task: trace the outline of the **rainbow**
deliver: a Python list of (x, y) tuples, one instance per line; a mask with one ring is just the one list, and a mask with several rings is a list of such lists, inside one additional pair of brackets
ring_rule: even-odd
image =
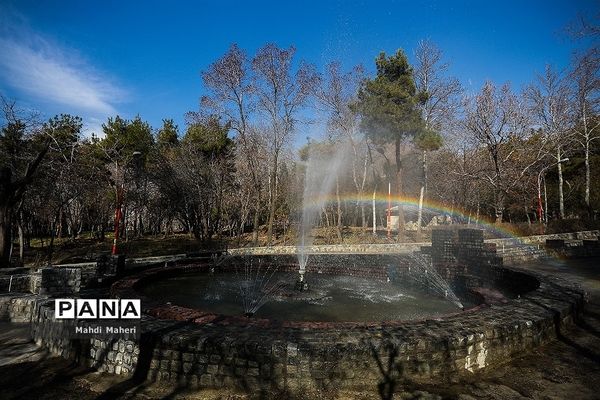
[[(479, 227), (501, 238), (513, 238), (518, 239), (520, 235), (517, 231), (502, 224), (496, 224), (491, 218), (480, 215), (476, 220), (474, 210), (467, 210), (456, 206), (452, 207), (444, 203), (434, 200), (426, 199), (423, 203), (423, 211), (431, 213), (453, 215), (465, 220), (470, 220), (471, 224)], [(389, 199), (392, 207), (401, 204), (405, 207), (413, 209), (417, 209), (419, 204), (419, 198), (407, 196), (398, 196), (392, 195)], [(355, 193), (351, 194), (340, 194), (340, 201), (364, 204), (370, 206), (373, 201), (373, 193), (369, 194), (365, 193), (360, 196)], [(331, 194), (323, 197), (315, 197), (311, 198), (305, 207), (310, 207), (311, 204), (328, 204), (337, 202), (337, 196)], [(377, 205), (387, 208), (388, 202), (388, 194), (375, 193), (375, 201)]]

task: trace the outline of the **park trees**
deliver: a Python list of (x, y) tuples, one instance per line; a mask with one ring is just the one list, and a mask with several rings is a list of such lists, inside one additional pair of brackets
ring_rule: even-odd
[(574, 128), (575, 134), (574, 138), (579, 144), (584, 153), (585, 167), (585, 191), (584, 198), (588, 213), (591, 209), (590, 196), (591, 177), (590, 158), (593, 143), (600, 139), (600, 119), (598, 115), (600, 108), (600, 51), (596, 46), (583, 53), (575, 57), (574, 66), (570, 74), (574, 95), (574, 103), (575, 123)]
[(269, 206), (267, 232), (267, 243), (271, 245), (277, 197), (280, 162), (282, 153), (286, 146), (290, 146), (299, 118), (299, 110), (303, 107), (317, 80), (317, 76), (311, 65), (303, 63), (294, 71), (293, 60), (295, 48), (282, 49), (273, 44), (268, 44), (258, 50), (252, 61), (252, 68), (254, 72), (254, 87), (257, 109), (263, 119), (264, 123), (261, 127), (265, 131), (268, 138), (266, 142), (269, 160), (269, 173), (268, 178), (269, 186)]
[(39, 133), (37, 119), (33, 116), (24, 116), (17, 109), (15, 103), (1, 97), (3, 122), (0, 134), (0, 268), (9, 267), (12, 250), (12, 233), (15, 208), (23, 199), (26, 190), (33, 181), (34, 175), (48, 150), (48, 144), (45, 140), (38, 144), (34, 139)]
[(192, 233), (199, 239), (211, 239), (215, 232), (219, 232), (224, 208), (223, 201), (226, 191), (231, 190), (233, 169), (233, 141), (227, 136), (229, 127), (220, 123), (219, 119), (213, 116), (205, 120), (196, 120), (189, 124), (173, 162), (172, 166), (182, 190), (176, 192), (184, 197), (179, 202), (182, 207), (182, 213)]
[(201, 75), (204, 86), (208, 89), (209, 93), (201, 98), (200, 105), (202, 114), (220, 115), (224, 121), (235, 134), (237, 154), (244, 166), (237, 169), (250, 176), (241, 180), (251, 184), (250, 192), (253, 198), (253, 242), (257, 244), (258, 238), (263, 185), (262, 187), (260, 158), (256, 156), (260, 151), (260, 143), (251, 124), (251, 116), (255, 109), (254, 88), (248, 55), (234, 43), (224, 55), (208, 67)]
[(419, 198), (419, 208), (417, 222), (417, 227), (419, 234), (422, 227), (422, 205), (427, 194), (428, 175), (427, 170), (427, 158), (428, 152), (438, 150), (443, 144), (441, 133), (451, 125), (460, 106), (459, 96), (463, 90), (458, 79), (446, 76), (449, 64), (443, 61), (443, 53), (435, 44), (428, 40), (421, 40), (415, 52), (415, 82), (419, 100), (418, 105), (421, 111), (424, 128), (415, 138), (415, 145), (422, 153), (423, 178)]
[[(570, 72), (562, 74), (548, 68), (522, 95), (488, 81), (477, 95), (460, 102), (461, 84), (450, 75), (440, 48), (425, 40), (416, 48), (414, 71), (402, 51), (392, 55), (381, 54), (376, 60), (377, 74), (366, 79), (361, 68), (344, 70), (339, 62), (329, 63), (318, 75), (311, 66), (298, 62), (294, 48), (265, 45), (250, 57), (235, 45), (201, 73), (204, 91), (198, 112), (188, 113), (181, 135), (173, 119), (165, 119), (155, 132), (140, 116), (130, 120), (114, 115), (103, 126), (104, 137), (84, 138), (80, 118), (62, 114), (42, 124), (7, 107), (0, 135), (0, 162), (4, 171), (0, 204), (11, 196), (11, 212), (2, 211), (4, 221), (3, 247), (11, 249), (10, 238), (37, 232), (39, 237), (70, 235), (71, 239), (89, 229), (101, 239), (117, 204), (118, 233), (169, 233), (179, 229), (203, 240), (230, 235), (241, 245), (245, 233), (253, 229), (252, 242), (258, 243), (260, 226), (266, 227), (266, 244), (276, 241), (300, 218), (304, 166), (298, 159), (295, 137), (305, 121), (314, 122), (310, 131), (319, 131), (304, 149), (326, 160), (339, 152), (345, 142), (346, 157), (331, 188), (332, 202), (322, 208), (322, 224), (337, 228), (328, 240), (342, 240), (343, 226), (365, 227), (369, 219), (365, 191), (382, 189), (380, 173), (393, 183), (400, 200), (405, 193), (445, 203), (449, 209), (461, 209), (466, 215), (495, 217), (497, 221), (530, 219), (536, 194), (540, 222), (544, 174), (553, 182), (548, 191), (549, 203), (559, 209), (558, 216), (593, 214), (597, 192), (594, 185), (600, 133), (597, 50), (592, 49), (575, 57)], [(372, 214), (373, 232), (384, 222)], [(47, 152), (37, 165), (35, 160), (47, 143)], [(417, 214), (417, 230), (428, 214)], [(568, 156), (572, 161), (560, 165)], [(2, 256), (6, 266), (6, 250)]]
[[(536, 157), (533, 163), (528, 162), (518, 169), (516, 176), (510, 172), (515, 168), (515, 161), (523, 148), (521, 139), (527, 134), (528, 116), (520, 98), (512, 92), (508, 83), (498, 89), (493, 83), (488, 81), (484, 85), (479, 93), (473, 98), (468, 99), (465, 105), (465, 117), (463, 121), (464, 129), (472, 138), (476, 147), (485, 149), (489, 158), (489, 167), (482, 168), (476, 173), (490, 185), (493, 191), (493, 205), (496, 223), (502, 223), (503, 219), (506, 197), (517, 183), (520, 176), (524, 176), (540, 157)], [(537, 150), (536, 155), (542, 154)]]
[[(534, 119), (534, 124), (541, 129), (540, 139), (546, 147), (547, 159), (552, 160), (547, 167), (556, 165), (558, 173), (558, 186), (559, 214), (560, 218), (565, 218), (563, 164), (568, 159), (564, 158), (572, 146), (573, 136), (572, 132), (573, 110), (570, 91), (565, 78), (547, 65), (544, 74), (538, 75), (536, 83), (527, 88), (525, 94), (531, 112)], [(537, 204), (541, 204), (540, 196)]]
[(239, 170), (250, 174), (254, 195), (254, 242), (258, 240), (258, 232), (262, 202), (264, 167), (263, 162), (267, 165), (266, 171), (268, 198), (267, 242), (271, 242), (278, 195), (278, 182), (282, 152), (291, 142), (299, 119), (297, 114), (304, 105), (316, 80), (316, 75), (309, 65), (301, 64), (297, 69), (294, 64), (295, 49), (292, 47), (285, 49), (272, 44), (267, 44), (258, 50), (252, 60), (235, 44), (225, 54), (202, 73), (202, 80), (209, 91), (208, 95), (202, 97), (200, 115), (221, 115), (225, 124), (235, 133), (238, 155), (247, 166)]
[(156, 141), (159, 148), (166, 148), (175, 146), (179, 144), (179, 129), (177, 125), (172, 119), (163, 119), (163, 125), (158, 131), (156, 137)]
[[(319, 76), (319, 81), (315, 88), (314, 94), (317, 101), (318, 110), (324, 112), (327, 119), (326, 123), (329, 141), (333, 143), (349, 143), (351, 150), (351, 168), (352, 182), (356, 195), (355, 210), (360, 209), (361, 226), (366, 228), (366, 219), (365, 204), (362, 200), (365, 192), (369, 162), (368, 151), (368, 138), (360, 132), (360, 120), (358, 115), (351, 107), (356, 101), (356, 94), (364, 74), (362, 66), (356, 66), (351, 71), (343, 72), (339, 63), (331, 62), (325, 68), (325, 73)], [(341, 213), (339, 175), (336, 179), (336, 197), (338, 201), (338, 233), (341, 238)], [(355, 212), (355, 216), (359, 214)]]
[[(147, 187), (146, 162), (152, 155), (154, 144), (154, 139), (150, 125), (138, 116), (130, 121), (117, 116), (113, 118), (109, 117), (106, 123), (102, 125), (105, 137), (97, 142), (100, 156), (105, 162), (110, 174), (110, 186), (114, 188), (115, 202), (115, 245), (113, 252), (117, 251), (116, 244), (120, 235), (127, 236), (126, 224), (122, 222), (127, 218), (129, 213), (136, 227), (143, 231), (143, 223), (141, 210), (144, 206), (145, 192)], [(129, 205), (125, 198), (126, 194), (132, 200)]]
[(45, 211), (50, 222), (50, 244), (47, 256), (51, 257), (53, 248), (55, 234), (62, 235), (64, 221), (70, 236), (75, 237), (80, 230), (83, 213), (83, 204), (80, 198), (89, 187), (88, 183), (93, 182), (92, 177), (87, 175), (88, 171), (80, 161), (82, 118), (66, 114), (62, 114), (49, 119), (42, 127), (42, 134), (49, 139), (50, 149), (43, 168), (40, 172), (42, 182), (35, 188), (47, 199)]
[[(377, 74), (374, 78), (364, 80), (358, 92), (358, 100), (355, 105), (355, 109), (361, 114), (361, 127), (375, 144), (380, 145), (390, 143), (394, 144), (396, 192), (400, 202), (403, 198), (403, 171), (401, 149), (402, 143), (408, 138), (413, 137), (423, 129), (422, 118), (418, 108), (418, 98), (412, 68), (409, 64), (406, 56), (402, 50), (398, 50), (394, 55), (388, 57), (383, 51), (376, 59)], [(404, 215), (401, 203), (398, 203), (399, 221), (398, 237), (402, 238), (404, 231)]]

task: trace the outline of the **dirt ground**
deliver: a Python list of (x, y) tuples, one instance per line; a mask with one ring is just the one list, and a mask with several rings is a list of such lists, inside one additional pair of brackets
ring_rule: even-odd
[[(583, 261), (529, 263), (526, 268), (558, 275), (581, 284), (588, 291), (589, 301), (583, 321), (554, 341), (506, 364), (459, 381), (416, 385), (406, 382), (398, 386), (394, 399), (557, 399), (600, 399), (600, 259), (590, 259)], [(50, 356), (30, 342), (27, 335), (27, 327), (23, 325), (2, 323), (0, 330), (0, 399), (200, 399), (250, 399), (268, 397), (282, 399), (287, 398), (282, 394), (240, 393), (225, 391), (203, 390), (192, 392), (154, 385), (139, 384), (117, 377), (102, 374), (71, 365), (68, 361)], [(380, 399), (377, 388), (366, 388), (361, 392), (334, 392), (314, 394), (312, 398), (325, 399)]]

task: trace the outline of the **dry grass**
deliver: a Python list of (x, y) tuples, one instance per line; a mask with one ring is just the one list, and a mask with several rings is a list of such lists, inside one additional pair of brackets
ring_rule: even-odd
[[(187, 234), (183, 234), (148, 236), (121, 241), (119, 251), (129, 257), (140, 257), (193, 252), (208, 248), (245, 247), (254, 245), (252, 232), (247, 232), (240, 237), (230, 238), (208, 242), (202, 242)], [(56, 238), (51, 263), (83, 262), (93, 260), (100, 254), (109, 254), (112, 246), (112, 234), (107, 234), (104, 242), (99, 242), (88, 234), (76, 239), (66, 238)], [(398, 243), (398, 238), (396, 232), (392, 232), (389, 238), (385, 229), (379, 229), (376, 235), (372, 233), (371, 228), (353, 227), (343, 227), (342, 242), (338, 238), (336, 227), (320, 227), (312, 230), (314, 237), (313, 243), (317, 245), (330, 244), (381, 244)], [(570, 225), (563, 221), (562, 230), (553, 225), (548, 229), (536, 224), (515, 224), (505, 223), (498, 226), (495, 233), (493, 229), (485, 230), (485, 238), (491, 238), (498, 237), (498, 233), (509, 232), (523, 236), (560, 231), (574, 231), (567, 229)], [(31, 241), (31, 247), (25, 251), (25, 264), (37, 266), (45, 264), (48, 260), (48, 240), (41, 241), (37, 239)], [(293, 246), (297, 244), (297, 231), (289, 228), (285, 233), (276, 231), (271, 244), (279, 246)], [(401, 242), (412, 243), (427, 242), (431, 240), (431, 229), (424, 229), (420, 238), (415, 231), (407, 231)], [(257, 246), (268, 246), (267, 240), (266, 227), (262, 226), (259, 232)], [(580, 223), (575, 226), (581, 230), (597, 227), (589, 227)], [(452, 225), (457, 228), (465, 225)], [(15, 246), (15, 254), (19, 250)]]

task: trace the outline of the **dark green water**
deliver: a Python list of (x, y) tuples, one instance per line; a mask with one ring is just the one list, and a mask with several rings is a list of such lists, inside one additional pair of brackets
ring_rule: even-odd
[(210, 274), (203, 273), (176, 277), (152, 283), (142, 290), (147, 296), (176, 305), (199, 309), (226, 315), (244, 315), (244, 301), (241, 293), (246, 292), (247, 303), (253, 298), (258, 298), (277, 285), (277, 289), (273, 294), (263, 297), (266, 301), (254, 315), (259, 318), (293, 321), (353, 321), (357, 322), (418, 319), (461, 311), (457, 305), (444, 298), (393, 284), (354, 277), (313, 274), (306, 275), (310, 286), (309, 291), (300, 293), (293, 290), (294, 283), (299, 275), (295, 273), (277, 273), (272, 276), (260, 276), (250, 280), (240, 275), (232, 274)]

